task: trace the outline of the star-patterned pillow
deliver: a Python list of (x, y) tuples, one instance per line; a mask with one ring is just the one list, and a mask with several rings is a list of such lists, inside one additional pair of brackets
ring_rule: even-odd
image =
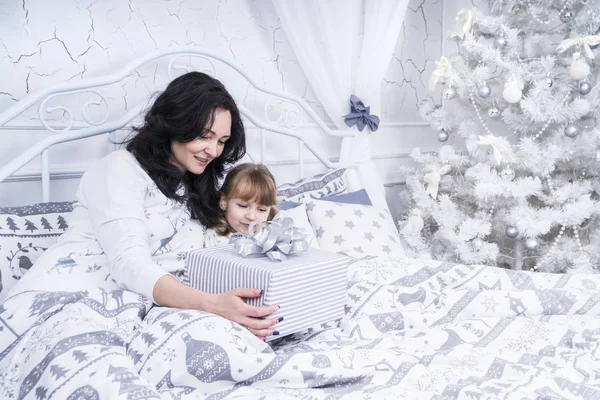
[(362, 258), (366, 256), (404, 256), (404, 252), (401, 246), (398, 232), (391, 216), (387, 210), (377, 207), (362, 205), (337, 203), (313, 199), (306, 201), (307, 213), (320, 247), (322, 249), (344, 254), (356, 258)]

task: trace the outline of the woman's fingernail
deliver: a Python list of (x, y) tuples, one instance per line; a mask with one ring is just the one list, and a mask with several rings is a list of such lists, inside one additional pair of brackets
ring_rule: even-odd
[(262, 295), (264, 292), (265, 291), (261, 289), (259, 294)]
[(282, 322), (284, 320), (284, 316), (283, 318), (282, 316), (278, 318), (278, 322)]
[(271, 334), (274, 336), (276, 336), (280, 334), (279, 331), (275, 331)]
[(279, 304), (277, 307), (278, 311), (280, 308)]

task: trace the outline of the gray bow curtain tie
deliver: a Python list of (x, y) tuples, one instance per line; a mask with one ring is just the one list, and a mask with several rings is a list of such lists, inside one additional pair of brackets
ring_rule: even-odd
[(359, 98), (352, 94), (350, 100), (351, 108), (351, 112), (344, 116), (344, 120), (347, 126), (350, 127), (357, 125), (357, 128), (362, 132), (365, 126), (368, 125), (370, 130), (373, 132), (377, 131), (380, 122), (380, 118), (375, 115), (370, 115), (370, 107), (365, 105)]

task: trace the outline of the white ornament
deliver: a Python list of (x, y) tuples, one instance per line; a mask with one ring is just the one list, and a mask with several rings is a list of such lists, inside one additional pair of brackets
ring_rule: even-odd
[(436, 67), (429, 79), (429, 83), (428, 87), (431, 92), (435, 91), (436, 86), (438, 82), (446, 75), (451, 72), (451, 66), (450, 62), (447, 57), (442, 56), (439, 61), (436, 61)]
[(551, 88), (553, 85), (553, 79), (549, 76), (545, 78), (545, 84), (547, 88)]
[(491, 89), (485, 82), (480, 86), (479, 85), (478, 90), (477, 92), (480, 98), (486, 98), (490, 96), (491, 94)]
[(505, 101), (512, 104), (517, 103), (522, 99), (522, 93), (523, 85), (515, 82), (508, 82), (505, 86), (503, 92), (503, 97)]
[(529, 251), (537, 251), (539, 247), (539, 243), (537, 239), (535, 238), (527, 238), (525, 242), (525, 248)]
[(449, 174), (452, 170), (452, 169), (451, 165), (447, 164), (446, 164), (440, 168), (439, 172), (443, 175), (445, 175)]
[(472, 240), (472, 244), (474, 249), (476, 250), (480, 250), (483, 245), (483, 240), (479, 238), (476, 238)]
[(590, 70), (590, 66), (583, 60), (580, 58), (573, 61), (570, 66), (569, 71), (571, 78), (575, 80), (582, 80), (588, 77)]
[(445, 88), (442, 93), (443, 97), (447, 100), (450, 100), (455, 98), (457, 94), (455, 89), (453, 87), (449, 86), (450, 87)]
[(505, 38), (501, 36), (495, 39), (494, 44), (498, 49), (502, 49), (506, 48), (508, 43), (507, 42), (506, 38)]
[(501, 178), (508, 181), (512, 181), (515, 177), (515, 171), (510, 168), (504, 168), (500, 173)]
[(572, 138), (576, 137), (579, 133), (579, 129), (576, 124), (570, 123), (565, 128), (564, 132), (567, 137)]
[(478, 145), (488, 145), (492, 146), (494, 157), (497, 164), (500, 164), (502, 159), (502, 153), (508, 151), (508, 144), (506, 140), (492, 134), (493, 135), (477, 136), (480, 138), (477, 142)]
[(498, 107), (494, 105), (488, 111), (488, 115), (492, 118), (496, 118), (500, 116), (500, 111)]
[(516, 227), (514, 226), (507, 226), (505, 232), (506, 235), (510, 238), (515, 238), (517, 237), (519, 233)]
[(473, 13), (471, 9), (461, 9), (458, 13), (455, 19), (456, 23), (455, 27), (451, 35), (451, 38), (465, 39), (463, 38), (472, 36), (473, 17)]
[(440, 142), (445, 142), (449, 139), (449, 135), (445, 130), (441, 130), (438, 134), (437, 140)]

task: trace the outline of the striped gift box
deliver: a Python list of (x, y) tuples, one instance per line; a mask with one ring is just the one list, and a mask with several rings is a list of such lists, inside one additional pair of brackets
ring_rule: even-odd
[(265, 290), (264, 296), (246, 300), (248, 304), (259, 306), (276, 304), (281, 307), (272, 317), (284, 316), (284, 320), (276, 325), (281, 337), (332, 321), (343, 317), (349, 259), (348, 257), (318, 249), (310, 248), (306, 251), (292, 255), (282, 262), (271, 261), (265, 256), (244, 258), (235, 252), (232, 245), (195, 250), (188, 254), (186, 280), (188, 285), (208, 293), (220, 293), (239, 288), (256, 288)]

